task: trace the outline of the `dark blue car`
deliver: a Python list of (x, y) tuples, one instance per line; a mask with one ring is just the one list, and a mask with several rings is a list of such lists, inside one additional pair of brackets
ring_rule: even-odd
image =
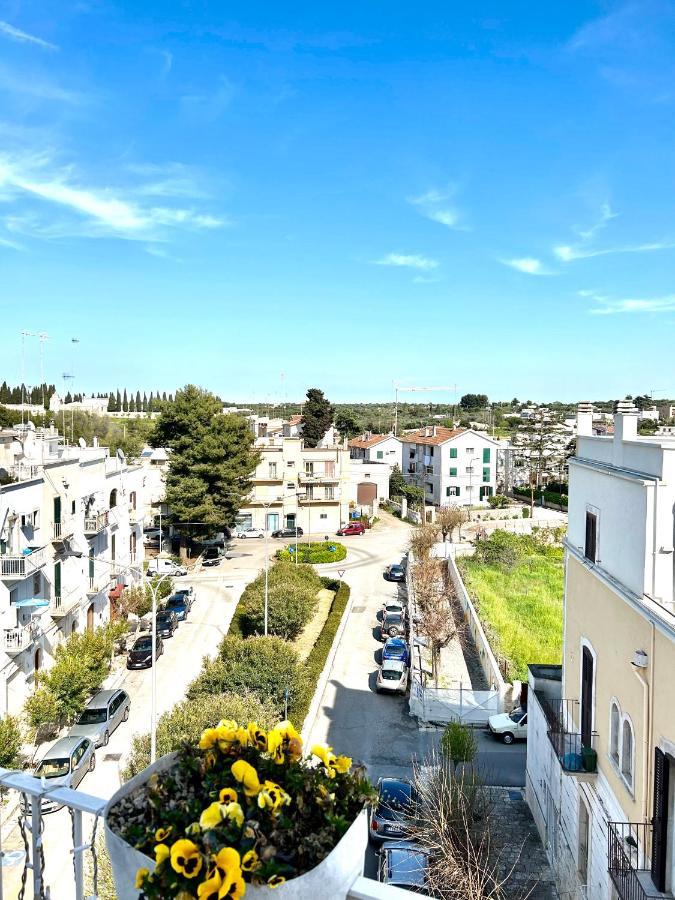
[(397, 637), (390, 637), (385, 643), (382, 652), (382, 660), (394, 660), (401, 661), (409, 666), (409, 651), (407, 643), (403, 638)]
[(176, 594), (169, 597), (164, 606), (165, 609), (176, 614), (178, 621), (182, 621), (186, 620), (189, 608), (187, 598), (183, 595)]

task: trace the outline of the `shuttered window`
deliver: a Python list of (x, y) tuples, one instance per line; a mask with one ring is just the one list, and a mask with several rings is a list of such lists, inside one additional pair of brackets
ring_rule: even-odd
[(451, 447), (450, 450), (450, 458), (457, 458), (457, 448), (455, 447)]
[(490, 461), (490, 448), (484, 448), (483, 451), (483, 463), (489, 463)]
[(594, 512), (586, 511), (586, 518), (585, 543), (584, 556), (591, 562), (595, 563), (597, 559), (597, 516)]
[(651, 858), (651, 877), (657, 890), (666, 891), (666, 880), (668, 808), (669, 784), (669, 765), (668, 758), (659, 748), (655, 748), (654, 782), (653, 801), (653, 842)]
[(457, 477), (457, 468), (455, 467), (451, 467), (449, 471), (449, 476), (452, 477)]
[(483, 470), (483, 482), (489, 482), (490, 480), (490, 468), (488, 467), (484, 467)]

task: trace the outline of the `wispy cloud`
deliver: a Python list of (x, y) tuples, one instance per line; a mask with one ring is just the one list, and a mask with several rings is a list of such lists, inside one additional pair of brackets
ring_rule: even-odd
[(147, 205), (138, 202), (130, 191), (115, 191), (109, 188), (84, 186), (76, 181), (72, 168), (54, 170), (47, 155), (24, 160), (0, 159), (0, 195), (5, 203), (20, 204), (22, 200), (41, 201), (47, 210), (54, 207), (75, 217), (75, 221), (55, 221), (46, 226), (33, 215), (28, 217), (14, 216), (12, 227), (16, 232), (51, 237), (73, 234), (91, 237), (106, 237), (115, 236), (135, 240), (149, 241), (161, 239), (167, 230), (180, 228), (198, 230), (219, 228), (228, 223), (224, 218), (190, 208)]
[(519, 258), (503, 259), (498, 260), (503, 264), (525, 274), (532, 275), (552, 275), (557, 274), (552, 270), (548, 269), (539, 259), (532, 257), (523, 257)]
[(207, 93), (193, 93), (183, 95), (180, 99), (180, 104), (183, 114), (192, 122), (201, 124), (213, 122), (218, 119), (231, 103), (235, 95), (235, 85), (225, 76), (221, 76), (215, 90)]
[(422, 215), (431, 220), (450, 228), (457, 230), (466, 230), (466, 226), (461, 221), (461, 213), (453, 201), (456, 191), (454, 185), (442, 190), (432, 189), (419, 196), (408, 198), (408, 202), (418, 210)]
[(440, 282), (442, 278), (436, 277), (428, 277), (430, 276), (417, 275), (412, 279), (413, 283), (418, 284), (435, 284)]
[(407, 267), (427, 271), (435, 269), (439, 266), (438, 261), (434, 259), (415, 254), (410, 255), (390, 253), (380, 259), (373, 261), (374, 264), (382, 266)]
[(618, 217), (618, 213), (613, 212), (609, 203), (604, 201), (601, 205), (599, 214), (595, 222), (590, 226), (585, 228), (575, 227), (575, 231), (582, 240), (590, 240), (600, 231), (606, 227), (611, 220)]
[(13, 240), (6, 238), (0, 237), (0, 247), (2, 247), (19, 251), (25, 250), (25, 247), (19, 243)]
[(614, 299), (603, 295), (593, 290), (578, 291), (580, 296), (594, 300), (597, 305), (588, 310), (591, 314), (598, 315), (629, 314), (654, 314), (675, 312), (675, 294), (657, 298), (626, 298)]
[(600, 256), (617, 254), (651, 252), (675, 248), (675, 241), (658, 241), (654, 242), (632, 245), (626, 245), (601, 249), (593, 249), (576, 246), (560, 245), (554, 247), (553, 251), (560, 261), (567, 262)]
[(32, 44), (48, 50), (56, 50), (60, 49), (56, 45), (36, 36), (19, 29), (7, 22), (0, 20), (0, 35), (4, 36), (16, 42)]
[(0, 65), (0, 87), (9, 93), (42, 101), (63, 103), (75, 106), (83, 106), (88, 100), (88, 96), (80, 92), (64, 88), (40, 75), (31, 74), (30, 76), (21, 77), (12, 69)]

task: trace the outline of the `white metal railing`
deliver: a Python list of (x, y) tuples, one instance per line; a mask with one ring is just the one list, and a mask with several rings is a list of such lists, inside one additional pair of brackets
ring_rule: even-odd
[(0, 576), (7, 578), (23, 578), (33, 574), (46, 563), (45, 552), (45, 548), (40, 548), (29, 553), (16, 555), (6, 555), (0, 556)]
[(108, 525), (109, 517), (108, 511), (104, 510), (93, 516), (86, 516), (84, 520), (84, 529), (85, 533), (97, 533), (104, 529)]
[(34, 636), (34, 630), (30, 624), (0, 631), (0, 649), (8, 653), (24, 651), (33, 642)]
[(64, 615), (71, 609), (75, 607), (81, 600), (81, 587), (77, 586), (65, 594), (63, 593), (54, 595), (52, 607), (52, 613), (58, 612)]
[(64, 518), (62, 521), (53, 523), (52, 529), (53, 541), (60, 541), (67, 537), (71, 536), (73, 533), (73, 523), (71, 518)]

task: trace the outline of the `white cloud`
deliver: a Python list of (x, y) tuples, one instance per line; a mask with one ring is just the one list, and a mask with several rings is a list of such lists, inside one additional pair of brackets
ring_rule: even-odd
[(9, 249), (18, 250), (23, 250), (26, 248), (24, 246), (17, 242), (6, 238), (0, 237), (0, 247), (4, 247)]
[(551, 275), (556, 273), (546, 268), (540, 260), (532, 257), (521, 257), (523, 258), (500, 259), (500, 262), (520, 272), (531, 275)]
[(50, 50), (55, 50), (59, 49), (56, 45), (19, 29), (4, 21), (0, 21), (0, 33), (11, 40), (22, 43), (29, 43)]
[(466, 226), (461, 225), (461, 212), (453, 205), (448, 202), (454, 197), (456, 190), (453, 185), (443, 190), (432, 189), (419, 196), (408, 198), (408, 203), (417, 208), (420, 213), (429, 219), (450, 228), (458, 230), (466, 230)]
[(578, 295), (594, 300), (596, 305), (588, 310), (592, 315), (632, 314), (641, 313), (652, 314), (675, 312), (675, 294), (657, 298), (627, 298), (613, 299), (593, 290), (580, 290)]
[(576, 227), (574, 231), (584, 240), (588, 240), (595, 236), (597, 232), (605, 228), (609, 221), (618, 217), (618, 214), (613, 212), (609, 203), (605, 202), (601, 206), (598, 218), (594, 224), (587, 228), (583, 229)]
[(418, 275), (413, 278), (413, 283), (418, 284), (433, 284), (438, 283), (442, 280), (438, 277), (434, 277), (422, 276)]
[(669, 241), (660, 241), (656, 242), (634, 245), (626, 245), (617, 247), (593, 250), (567, 245), (560, 245), (553, 248), (555, 255), (563, 262), (568, 262), (580, 259), (592, 258), (599, 256), (616, 254), (650, 252), (675, 248), (675, 242)]
[(374, 260), (374, 264), (383, 266), (408, 267), (426, 271), (434, 269), (438, 267), (439, 263), (434, 259), (415, 254), (409, 255), (390, 253), (378, 260)]

